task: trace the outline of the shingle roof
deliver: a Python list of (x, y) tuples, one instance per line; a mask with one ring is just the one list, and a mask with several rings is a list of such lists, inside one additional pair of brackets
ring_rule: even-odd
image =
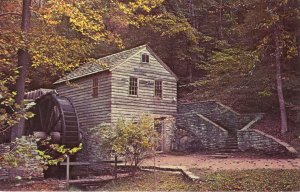
[(98, 59), (94, 62), (91, 62), (84, 64), (73, 71), (69, 73), (69, 74), (55, 82), (54, 84), (56, 84), (67, 81), (67, 80), (71, 80), (75, 79), (92, 74), (108, 70), (122, 63), (131, 56), (145, 48), (146, 48), (147, 45), (144, 45), (137, 47), (127, 50), (126, 50), (110, 55)]
[(31, 100), (35, 100), (40, 97), (48, 93), (55, 93), (55, 89), (47, 89), (41, 88), (36, 90), (30, 91), (25, 93), (24, 98), (24, 99)]

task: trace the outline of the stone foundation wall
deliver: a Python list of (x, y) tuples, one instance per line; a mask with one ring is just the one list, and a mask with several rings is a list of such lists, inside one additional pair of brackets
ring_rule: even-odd
[[(76, 161), (96, 162), (99, 161), (107, 159), (107, 154), (105, 154), (101, 147), (101, 142), (99, 136), (100, 138), (99, 132), (100, 126), (95, 126), (97, 127), (92, 127), (83, 131), (82, 130), (83, 139), (82, 144), (83, 142), (83, 149), (78, 152), (76, 157)], [(107, 126), (109, 126), (109, 124), (104, 125)]]
[[(193, 135), (193, 138), (187, 138), (183, 139), (191, 142), (194, 142), (193, 147), (195, 147), (199, 150), (207, 149), (212, 150), (223, 148), (226, 142), (226, 137), (227, 139), (228, 132), (221, 127), (214, 123), (208, 119), (200, 115), (191, 113), (187, 113), (182, 115), (178, 115), (176, 124), (177, 128), (185, 130)], [(177, 144), (184, 143), (180, 141), (185, 137), (179, 138), (181, 137), (177, 136), (177, 141), (174, 142)], [(182, 149), (182, 146), (175, 146), (175, 149)], [(186, 143), (183, 144), (186, 145)]]
[[(40, 166), (40, 160), (35, 158), (35, 155), (37, 155), (37, 154), (33, 154), (34, 157), (26, 160), (26, 163), (19, 166), (20, 167), (13, 168), (7, 165), (4, 161), (0, 161), (0, 180), (13, 180), (18, 176), (19, 176), (23, 179), (40, 179), (44, 178), (44, 175), (42, 166)], [(10, 145), (8, 144), (0, 144), (0, 151), (1, 155), (4, 154), (9, 153), (10, 149)]]
[[(83, 140), (83, 149), (77, 153), (77, 161), (82, 161), (95, 162), (109, 159), (109, 156), (102, 150), (101, 145), (101, 140), (98, 138), (100, 137), (99, 132), (100, 126), (95, 126), (97, 127), (92, 127), (84, 130), (83, 132), (82, 130)], [(172, 148), (173, 141), (174, 137), (175, 121), (175, 117), (174, 116), (166, 115), (152, 115), (153, 118), (159, 118), (163, 119), (163, 136), (162, 134), (163, 142), (163, 151), (166, 152), (170, 151)], [(107, 123), (102, 125), (106, 126), (111, 126), (109, 125), (111, 124)], [(129, 118), (128, 118), (128, 120), (133, 120)], [(138, 115), (135, 116), (138, 117)], [(135, 119), (138, 120), (138, 118)]]
[(174, 138), (175, 123), (176, 121), (175, 117), (171, 116), (167, 116), (163, 121), (164, 126), (163, 140), (163, 150), (164, 152), (168, 152), (171, 151), (172, 147), (172, 142)]
[(297, 154), (297, 151), (292, 147), (288, 144), (280, 140), (269, 135), (258, 130), (252, 129), (246, 129), (248, 130), (239, 131), (237, 132), (239, 149), (243, 151), (250, 150), (257, 150), (262, 151), (268, 154), (284, 154), (288, 155), (293, 156)]

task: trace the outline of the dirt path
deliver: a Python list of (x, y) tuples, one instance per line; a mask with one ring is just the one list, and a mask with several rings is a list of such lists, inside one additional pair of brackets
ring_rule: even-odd
[[(197, 154), (183, 155), (179, 155), (161, 154), (156, 156), (156, 166), (184, 166), (188, 168), (210, 169), (215, 171), (220, 170), (233, 170), (256, 169), (261, 169), (265, 168), (272, 169), (300, 169), (300, 158), (294, 159), (289, 159), (267, 158), (261, 158), (239, 157), (230, 157), (226, 159), (218, 159), (209, 155)], [(144, 161), (143, 164), (149, 166), (154, 164), (153, 157)]]

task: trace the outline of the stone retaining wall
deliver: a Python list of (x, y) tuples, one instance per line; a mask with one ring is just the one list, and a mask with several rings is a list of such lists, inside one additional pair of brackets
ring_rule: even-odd
[[(187, 136), (180, 138), (180, 136), (175, 136), (175, 149), (182, 148), (182, 146), (177, 147), (179, 144), (184, 143), (185, 146), (187, 142), (196, 142), (199, 150), (203, 149), (207, 149), (211, 150), (220, 149), (225, 147), (227, 138), (229, 134), (236, 131), (241, 129), (245, 126), (249, 124), (258, 114), (240, 114), (236, 112), (230, 108), (218, 102), (214, 101), (206, 101), (202, 102), (192, 103), (178, 104), (178, 113), (176, 123), (177, 128), (185, 130), (189, 132), (193, 135), (193, 139), (191, 136)], [(185, 142), (181, 142), (183, 139)]]
[(268, 154), (286, 154), (294, 156), (298, 153), (293, 147), (282, 141), (260, 131), (252, 129), (253, 125), (263, 117), (263, 114), (240, 114), (228, 107), (216, 101), (206, 101), (204, 102), (191, 103), (183, 104), (179, 104), (178, 107), (177, 127), (193, 133), (194, 139), (198, 141), (199, 149), (217, 149), (226, 146), (226, 140), (229, 134), (233, 136), (237, 135), (238, 144), (238, 148), (243, 151), (252, 149), (262, 151)]
[[(194, 142), (193, 147), (195, 147), (200, 150), (203, 149), (208, 149), (213, 150), (221, 148), (223, 148), (226, 142), (227, 135), (227, 131), (222, 128), (216, 124), (202, 116), (198, 114), (188, 113), (182, 115), (179, 114), (177, 117), (177, 123), (176, 121), (177, 128), (180, 128), (186, 130), (192, 134), (194, 138), (190, 139), (188, 139), (192, 142)], [(174, 142), (180, 143), (178, 140)], [(181, 147), (176, 147), (179, 148)]]
[(243, 151), (250, 150), (257, 150), (262, 151), (268, 154), (284, 154), (288, 155), (293, 156), (297, 155), (297, 151), (292, 147), (288, 144), (280, 140), (258, 130), (252, 129), (248, 129), (246, 130), (238, 131), (237, 133), (238, 139), (238, 143), (239, 149)]

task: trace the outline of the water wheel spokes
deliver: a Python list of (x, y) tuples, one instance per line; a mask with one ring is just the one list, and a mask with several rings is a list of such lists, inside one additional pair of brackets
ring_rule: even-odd
[(38, 132), (42, 132), (50, 136), (55, 136), (55, 140), (61, 144), (65, 145), (69, 147), (75, 146), (80, 143), (80, 139), (79, 124), (77, 114), (75, 109), (71, 102), (67, 98), (58, 96), (52, 93), (50, 93), (41, 97), (36, 100), (36, 105), (33, 111), (36, 115), (33, 119), (33, 123), (31, 123), (34, 127), (29, 129)]

